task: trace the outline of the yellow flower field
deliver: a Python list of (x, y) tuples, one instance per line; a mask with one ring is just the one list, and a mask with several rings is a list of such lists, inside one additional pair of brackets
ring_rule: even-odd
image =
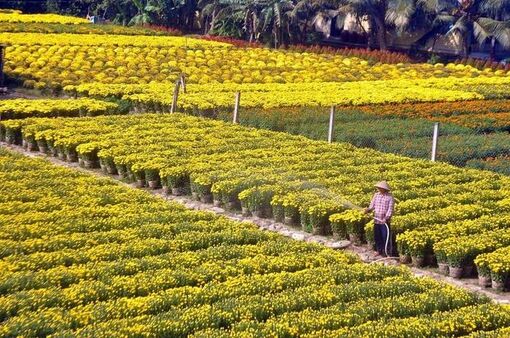
[(362, 264), (353, 256), (313, 244), (299, 242), (256, 229), (252, 224), (232, 221), (206, 212), (190, 211), (179, 205), (167, 202), (143, 192), (123, 187), (113, 181), (54, 166), (41, 159), (31, 159), (0, 149), (0, 176), (3, 182), (0, 198), (0, 242), (2, 246), (0, 265), (0, 335), (5, 337), (18, 336), (120, 336), (137, 334), (143, 336), (185, 336), (206, 337), (253, 334), (264, 336), (338, 336), (351, 331), (362, 337), (377, 328), (390, 328), (395, 338), (411, 331), (418, 336), (445, 335), (450, 336), (502, 329), (510, 325), (510, 309), (491, 303), (487, 298), (426, 278), (414, 278), (406, 268)]
[[(507, 235), (510, 224), (510, 178), (500, 175), (408, 158), (355, 147), (343, 143), (329, 144), (286, 134), (259, 130), (177, 114), (145, 114), (136, 116), (117, 116), (80, 119), (31, 119), (0, 122), (0, 137), (11, 143), (23, 143), (31, 150), (39, 150), (70, 161), (78, 161), (86, 167), (101, 166), (106, 172), (118, 173), (125, 178), (153, 188), (161, 186), (177, 194), (191, 194), (205, 202), (212, 202), (300, 225), (304, 230), (318, 234), (356, 235), (365, 236), (364, 224), (367, 220), (348, 210), (368, 206), (373, 188), (370, 183), (382, 179), (392, 182), (394, 196), (397, 200), (397, 211), (392, 223), (393, 230), (399, 234), (399, 253), (416, 257), (434, 253), (440, 263), (448, 263), (452, 268), (472, 264), (477, 255), (508, 246), (510, 239)], [(370, 236), (371, 231), (368, 227), (365, 235)], [(464, 235), (462, 242), (455, 240)]]
[(79, 18), (70, 16), (66, 16), (53, 14), (24, 14), (20, 11), (12, 11), (8, 12), (0, 12), (0, 22), (23, 23), (47, 23), (70, 24), (87, 24), (91, 22), (83, 18)]

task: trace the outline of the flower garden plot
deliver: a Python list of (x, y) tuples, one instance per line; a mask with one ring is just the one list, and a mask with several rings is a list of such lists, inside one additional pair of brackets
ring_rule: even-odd
[[(399, 108), (397, 104), (385, 106), (364, 106), (359, 109), (355, 107), (339, 107), (336, 111), (334, 123), (333, 139), (338, 142), (347, 142), (360, 147), (372, 148), (380, 151), (425, 159), (429, 159), (431, 155), (433, 128), (433, 122), (425, 119), (413, 117), (398, 117)], [(494, 171), (501, 172), (505, 165), (504, 156), (500, 161), (474, 162), (492, 156), (504, 155), (509, 153), (510, 135), (506, 132), (500, 132), (488, 134), (478, 134), (475, 130), (452, 123), (446, 122), (440, 124), (440, 133), (437, 160), (461, 166), (468, 164), (473, 167), (490, 169), (493, 163)], [(301, 135), (318, 140), (328, 140), (329, 109), (321, 107), (259, 109), (242, 109), (238, 121), (243, 125)], [(227, 121), (232, 120), (232, 113), (224, 111), (217, 114), (217, 118)], [(378, 109), (391, 110), (393, 114), (377, 114)], [(402, 104), (402, 111), (410, 110), (414, 104)], [(416, 109), (425, 106), (435, 107), (433, 103), (416, 104)], [(438, 102), (438, 108), (449, 105), (445, 103)], [(453, 102), (451, 106), (460, 106), (461, 102)], [(370, 108), (374, 113), (360, 112), (369, 110)]]
[(0, 22), (17, 23), (36, 23), (59, 24), (90, 24), (89, 20), (82, 18), (52, 14), (24, 14), (19, 11), (14, 11), (10, 12), (0, 12)]
[(79, 34), (98, 34), (121, 35), (142, 35), (146, 36), (159, 35), (181, 35), (183, 34), (176, 30), (172, 32), (156, 30), (139, 26), (133, 27), (115, 25), (105, 24), (96, 25), (86, 24), (73, 24), (47, 23), (38, 23), (34, 22), (29, 23), (5, 22), (0, 22), (0, 32), (19, 33), (33, 33), (56, 34), (62, 33)]
[[(213, 84), (286, 83), (369, 81), (398, 79), (412, 81), (425, 78), (438, 78), (440, 82), (444, 80), (449, 89), (454, 90), (448, 78), (452, 79), (477, 77), (506, 78), (506, 72), (481, 71), (469, 66), (451, 64), (447, 65), (370, 63), (362, 58), (331, 54), (257, 48), (240, 48), (224, 43), (184, 37), (160, 36), (131, 36), (119, 35), (19, 33), (2, 32), (0, 36), (0, 42), (7, 43), (5, 73), (14, 78), (44, 83), (38, 86), (52, 88), (87, 82), (114, 83), (128, 83), (171, 82), (175, 81), (174, 73), (186, 73), (189, 83)], [(476, 82), (466, 82), (467, 87), (459, 92), (476, 92)], [(480, 98), (475, 95), (459, 97), (451, 94), (448, 100)], [(439, 91), (432, 89), (430, 95), (439, 95)], [(29, 82), (26, 86), (35, 86)], [(86, 78), (83, 73), (90, 74)], [(381, 102), (378, 98), (374, 103)]]
[[(299, 242), (258, 230), (253, 224), (236, 222), (208, 213), (186, 210), (181, 206), (161, 200), (143, 192), (123, 187), (107, 179), (102, 179), (55, 166), (41, 159), (31, 159), (0, 149), (0, 176), (3, 182), (0, 200), (0, 240), (2, 244), (0, 283), (0, 333), (4, 336), (31, 335), (95, 335), (112, 336), (134, 332), (155, 336), (183, 336), (221, 329), (224, 334), (247, 329), (264, 335), (291, 332), (302, 334), (323, 330), (361, 330), (382, 311), (385, 319), (396, 325), (410, 321), (426, 321), (432, 333), (444, 329), (444, 320), (432, 314), (439, 310), (455, 326), (448, 329), (450, 334), (466, 334), (481, 330), (495, 330), (510, 325), (510, 311), (468, 292), (428, 279), (410, 277), (408, 269), (362, 264), (352, 256), (316, 245)], [(460, 314), (469, 312), (476, 325), (466, 325)], [(310, 318), (306, 324), (298, 318)], [(394, 304), (388, 312), (387, 303)]]
[(510, 156), (501, 156), (499, 157), (491, 157), (483, 159), (472, 159), (466, 162), (466, 166), (473, 168), (480, 169), (489, 170), (510, 176)]
[[(359, 107), (359, 110), (371, 114), (382, 116), (420, 118), (438, 122), (451, 123), (482, 131), (490, 131), (505, 130), (510, 127), (510, 123), (508, 117), (510, 110), (510, 100), (478, 100), (476, 101), (448, 102), (420, 103), (408, 103), (391, 105), (367, 106)], [(346, 111), (353, 108), (345, 107)], [(343, 109), (338, 110), (343, 111)]]
[(80, 98), (78, 99), (68, 99), (64, 100), (60, 99), (20, 99), (0, 100), (0, 120), (13, 119), (21, 119), (31, 117), (53, 117), (64, 116), (71, 117), (113, 114), (117, 112), (119, 108), (119, 104), (86, 98)]
[[(476, 224), (479, 233), (485, 232), (498, 242), (484, 251), (475, 247), (456, 256), (462, 266), (470, 265), (478, 254), (492, 251), (508, 245), (498, 233), (508, 228), (504, 215), (510, 214), (510, 205), (508, 195), (510, 178), (481, 171), (457, 168), (452, 166), (407, 158), (354, 147), (343, 143), (329, 144), (287, 134), (253, 129), (179, 114), (165, 115), (146, 114), (137, 116), (115, 116), (74, 119), (32, 119), (2, 122), (0, 126), (5, 140), (19, 143), (22, 138), (31, 150), (43, 145), (44, 151), (68, 160), (78, 160), (87, 167), (101, 166), (105, 171), (119, 174), (126, 179), (155, 188), (161, 185), (175, 193), (189, 193), (205, 202), (212, 202), (301, 226), (304, 230), (318, 234), (333, 234), (342, 237), (348, 235), (364, 237), (364, 219), (336, 217), (332, 215), (344, 215), (354, 205), (367, 206), (372, 194), (372, 183), (383, 178), (391, 182), (398, 205), (392, 225), (396, 232), (405, 234), (399, 240), (399, 248), (403, 255), (423, 256), (434, 253), (434, 229), (440, 230), (441, 241), (451, 240), (453, 245), (463, 245), (453, 239), (469, 224)], [(426, 240), (421, 249), (411, 249), (413, 236)], [(483, 223), (484, 218), (500, 216), (503, 222)], [(370, 238), (371, 231), (369, 227), (365, 233)], [(424, 239), (422, 233), (429, 234)]]

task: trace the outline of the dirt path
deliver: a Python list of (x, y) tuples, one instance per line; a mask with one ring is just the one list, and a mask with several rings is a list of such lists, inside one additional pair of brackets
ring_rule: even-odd
[[(314, 235), (303, 231), (297, 228), (280, 223), (273, 220), (255, 217), (245, 217), (238, 213), (234, 213), (215, 206), (191, 199), (190, 196), (175, 196), (165, 194), (162, 189), (153, 190), (146, 188), (142, 189), (165, 200), (181, 203), (189, 209), (210, 211), (238, 221), (248, 221), (256, 224), (261, 230), (276, 232), (295, 240), (318, 243), (334, 249), (342, 249), (355, 254), (359, 256), (362, 261), (371, 264), (375, 263), (379, 264), (396, 265), (400, 265), (399, 260), (393, 259), (377, 260), (373, 251), (367, 246), (356, 246), (348, 241), (336, 241), (330, 237)], [(478, 285), (478, 279), (474, 278), (455, 279), (438, 273), (436, 268), (421, 268), (409, 267), (416, 277), (426, 276), (475, 292), (485, 295), (497, 302), (503, 304), (510, 304), (510, 292), (503, 293), (497, 292), (489, 288), (483, 288)], [(99, 169), (86, 169), (79, 166), (78, 163), (72, 163), (63, 161), (38, 152), (29, 152), (20, 146), (1, 144), (4, 147), (30, 157), (44, 158), (57, 165), (75, 169), (88, 174), (93, 174), (99, 177), (112, 177), (118, 179), (121, 184), (128, 187), (138, 189), (135, 184), (131, 184), (121, 181), (118, 176), (106, 174)]]

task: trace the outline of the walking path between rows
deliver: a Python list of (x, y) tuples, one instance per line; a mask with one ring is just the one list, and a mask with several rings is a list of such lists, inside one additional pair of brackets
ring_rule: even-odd
[[(177, 196), (164, 194), (163, 189), (152, 190), (147, 188), (141, 188), (148, 192), (163, 199), (180, 203), (190, 209), (206, 211), (210, 211), (238, 221), (248, 221), (257, 225), (261, 230), (272, 231), (299, 241), (312, 242), (321, 244), (334, 249), (344, 250), (358, 255), (363, 262), (369, 263), (377, 263), (391, 265), (400, 265), (401, 263), (396, 259), (388, 259), (380, 260), (380, 256), (376, 257), (375, 252), (366, 246), (356, 246), (348, 241), (338, 241), (326, 236), (313, 235), (294, 227), (277, 222), (272, 219), (259, 218), (254, 216), (246, 217), (238, 213), (234, 213), (213, 205), (194, 200), (189, 196)], [(423, 268), (409, 267), (415, 276), (420, 277), (426, 276), (475, 292), (482, 294), (501, 304), (510, 304), (510, 292), (503, 293), (480, 287), (477, 278), (472, 278), (456, 279), (437, 273), (437, 269), (431, 268)], [(106, 174), (99, 169), (86, 169), (79, 166), (77, 162), (70, 163), (38, 152), (31, 152), (20, 146), (3, 144), (1, 146), (30, 157), (44, 158), (57, 165), (72, 168), (87, 173), (102, 177), (110, 177), (118, 178), (118, 176)], [(122, 184), (128, 187), (138, 189), (134, 183), (130, 184), (117, 179)]]

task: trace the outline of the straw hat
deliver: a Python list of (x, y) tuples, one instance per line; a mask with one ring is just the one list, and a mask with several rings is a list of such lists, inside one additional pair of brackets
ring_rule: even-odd
[(387, 191), (390, 191), (391, 189), (387, 182), (385, 181), (381, 181), (376, 184), (375, 183), (375, 187), (383, 189)]

